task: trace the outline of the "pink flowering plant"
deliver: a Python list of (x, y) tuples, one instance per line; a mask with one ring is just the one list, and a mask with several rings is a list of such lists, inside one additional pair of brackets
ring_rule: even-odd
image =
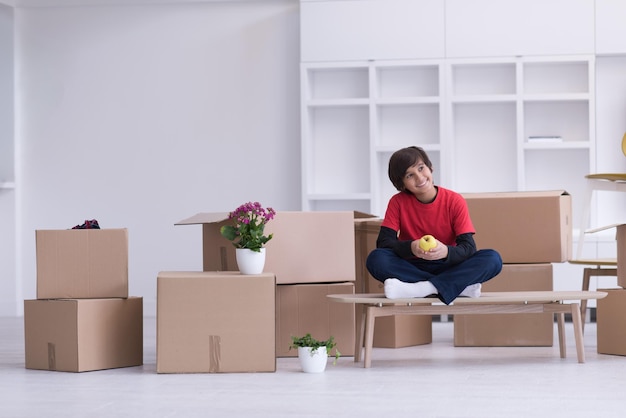
[(234, 222), (234, 225), (225, 225), (220, 228), (221, 235), (231, 241), (236, 248), (244, 248), (259, 252), (262, 247), (273, 237), (274, 234), (264, 235), (264, 229), (266, 224), (274, 218), (276, 212), (271, 207), (263, 208), (259, 202), (249, 202), (240, 206), (234, 211), (230, 213), (228, 218)]

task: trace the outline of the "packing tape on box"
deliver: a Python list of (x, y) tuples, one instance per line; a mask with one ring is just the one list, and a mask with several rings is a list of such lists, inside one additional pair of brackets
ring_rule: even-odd
[(56, 371), (56, 362), (55, 347), (54, 343), (52, 343), (48, 342), (48, 370), (55, 371)]
[(209, 338), (209, 358), (210, 362), (209, 367), (209, 373), (217, 373), (220, 371), (221, 353), (221, 340), (220, 336), (215, 335), (211, 335)]

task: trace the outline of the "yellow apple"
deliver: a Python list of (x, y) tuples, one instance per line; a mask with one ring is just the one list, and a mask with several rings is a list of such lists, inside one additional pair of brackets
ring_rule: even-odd
[(428, 251), (433, 248), (437, 247), (437, 240), (431, 235), (425, 235), (419, 239), (419, 247), (424, 251)]

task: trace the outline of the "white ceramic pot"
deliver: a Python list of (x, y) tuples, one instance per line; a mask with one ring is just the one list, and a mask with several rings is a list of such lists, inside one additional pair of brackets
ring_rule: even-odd
[(265, 248), (261, 248), (260, 252), (256, 252), (249, 249), (236, 248), (236, 259), (239, 270), (242, 274), (261, 274), (263, 271), (265, 263), (265, 257), (266, 255)]
[(328, 357), (327, 348), (324, 346), (312, 351), (310, 347), (298, 347), (298, 355), (303, 371), (309, 373), (320, 373), (324, 371), (326, 367), (328, 361)]

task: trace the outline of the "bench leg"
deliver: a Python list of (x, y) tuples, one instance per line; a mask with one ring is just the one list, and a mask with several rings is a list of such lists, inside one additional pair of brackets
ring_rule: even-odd
[(377, 308), (373, 306), (367, 306), (365, 309), (366, 314), (365, 317), (365, 330), (364, 353), (364, 367), (368, 369), (371, 365), (371, 357), (372, 353), (373, 341), (375, 318), (376, 318), (373, 311)]
[(560, 312), (556, 313), (557, 319), (558, 335), (560, 354), (560, 358), (566, 358), (566, 350), (565, 325), (564, 312)]
[(361, 356), (364, 344), (364, 339), (365, 317), (365, 311), (366, 307), (361, 304), (356, 304), (357, 326), (357, 334), (355, 340), (355, 348), (354, 361), (357, 362), (361, 361)]
[(578, 363), (585, 363), (584, 343), (583, 336), (583, 331), (581, 319), (581, 315), (580, 306), (576, 303), (571, 303), (571, 312), (577, 351)]

